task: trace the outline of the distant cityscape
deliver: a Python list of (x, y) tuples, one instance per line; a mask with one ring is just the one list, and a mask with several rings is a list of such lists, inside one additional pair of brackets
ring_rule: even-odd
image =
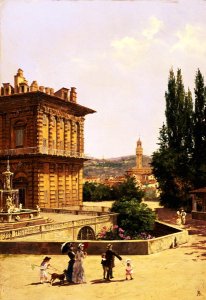
[(139, 138), (137, 142), (136, 155), (125, 156), (116, 158), (106, 159), (93, 159), (89, 160), (84, 163), (84, 182), (93, 182), (99, 184), (103, 184), (107, 185), (111, 187), (115, 185), (124, 181), (127, 175), (135, 177), (137, 185), (142, 189), (148, 194), (152, 194), (154, 197), (158, 197), (159, 193), (158, 188), (158, 184), (152, 172), (150, 165), (151, 161), (151, 157), (143, 155), (142, 143)]

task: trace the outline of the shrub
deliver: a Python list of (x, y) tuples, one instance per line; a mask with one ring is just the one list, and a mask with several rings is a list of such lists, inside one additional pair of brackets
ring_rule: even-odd
[(117, 225), (112, 226), (114, 227), (107, 228), (105, 225), (97, 235), (96, 238), (98, 240), (129, 240), (133, 239), (144, 240), (151, 239), (154, 237), (150, 234), (145, 232), (141, 232), (141, 233), (137, 235), (132, 237), (129, 235), (128, 235), (126, 231)]
[(103, 227), (99, 233), (98, 233), (96, 238), (102, 240), (130, 240), (131, 238), (130, 236), (126, 235), (125, 231), (121, 228), (116, 225), (115, 225), (108, 228), (105, 226)]
[(144, 203), (140, 203), (135, 199), (128, 200), (127, 198), (122, 198), (121, 200), (117, 201), (114, 202), (111, 209), (112, 212), (118, 213), (117, 219), (117, 223), (119, 227), (120, 227), (128, 233), (126, 234), (132, 237), (132, 238), (136, 238), (143, 232), (149, 232), (153, 230), (156, 217), (155, 213), (145, 204)]

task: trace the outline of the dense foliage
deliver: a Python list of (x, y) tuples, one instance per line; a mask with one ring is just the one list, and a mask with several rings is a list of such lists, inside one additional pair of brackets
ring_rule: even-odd
[(190, 196), (189, 191), (195, 188), (206, 186), (206, 157), (205, 153), (206, 145), (206, 90), (203, 77), (200, 71), (197, 72), (195, 80), (195, 102), (193, 104), (192, 95), (189, 89), (186, 93), (184, 87), (181, 70), (177, 70), (177, 74), (175, 77), (173, 70), (170, 70), (168, 85), (168, 89), (165, 94), (166, 106), (165, 114), (166, 122), (160, 130), (159, 141), (159, 147), (158, 151), (154, 152), (152, 158), (152, 166), (161, 191), (160, 203), (168, 207), (188, 206)]
[(83, 187), (83, 201), (96, 201), (111, 200), (113, 196), (112, 194), (112, 190), (110, 187), (103, 184), (99, 184), (91, 182), (85, 182), (85, 183)]
[(123, 197), (126, 199), (130, 199), (134, 198), (138, 201), (141, 202), (144, 195), (144, 192), (137, 186), (136, 182), (135, 177), (131, 176), (126, 176), (125, 179), (125, 181), (116, 185), (112, 188), (113, 198), (114, 199), (118, 200), (122, 198)]
[(84, 201), (92, 201), (107, 200), (116, 199), (112, 206), (111, 211), (117, 213), (118, 213), (117, 220), (118, 225), (111, 228), (103, 227), (101, 231), (98, 234), (97, 238), (100, 239), (146, 239), (152, 236), (148, 234), (153, 228), (155, 220), (155, 213), (145, 204), (141, 203), (144, 193), (136, 184), (134, 177), (126, 176), (124, 182), (118, 184), (112, 188), (110, 188), (102, 184), (91, 183), (87, 182), (84, 185)]
[(130, 236), (132, 239), (140, 237), (138, 236), (143, 233), (152, 231), (154, 226), (155, 218), (156, 217), (154, 211), (151, 210), (146, 204), (142, 203), (141, 203), (134, 198), (131, 199), (124, 197), (114, 202), (111, 211), (114, 212), (118, 213), (117, 219), (117, 223), (119, 227), (123, 228), (125, 236)]
[(97, 201), (110, 200), (114, 200), (121, 199), (123, 196), (127, 198), (136, 198), (140, 202), (144, 194), (136, 185), (135, 179), (134, 177), (126, 176), (125, 181), (116, 185), (112, 187), (110, 187), (106, 185), (101, 183), (85, 182), (84, 186), (83, 187), (83, 201)]

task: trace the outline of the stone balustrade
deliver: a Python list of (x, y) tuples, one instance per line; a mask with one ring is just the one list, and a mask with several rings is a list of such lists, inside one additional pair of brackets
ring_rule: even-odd
[(75, 151), (65, 150), (53, 148), (45, 147), (42, 146), (38, 147), (29, 147), (10, 149), (0, 149), (0, 155), (13, 155), (32, 154), (47, 154), (52, 155), (69, 157), (76, 158), (88, 158), (88, 156), (83, 153)]
[(67, 213), (72, 214), (70, 213), (77, 215), (85, 215), (83, 214), (90, 215), (94, 215), (94, 216), (107, 213), (110, 212), (110, 208), (109, 207), (99, 206), (92, 206), (74, 205), (76, 206), (72, 205), (64, 208), (42, 208), (41, 210), (42, 212), (51, 213), (56, 213), (63, 214)]
[(103, 225), (111, 226), (113, 223), (113, 221), (115, 225), (116, 215), (118, 214), (106, 214), (108, 215), (99, 216), (78, 220), (69, 221), (65, 222), (54, 223), (50, 223), (25, 227), (19, 228), (14, 228), (0, 231), (0, 240), (4, 240), (15, 239), (20, 237), (24, 237), (30, 235), (39, 234), (57, 231), (66, 230), (72, 232), (71, 235), (73, 239), (77, 238), (78, 230), (85, 226), (90, 226), (97, 234), (97, 232), (101, 227)]

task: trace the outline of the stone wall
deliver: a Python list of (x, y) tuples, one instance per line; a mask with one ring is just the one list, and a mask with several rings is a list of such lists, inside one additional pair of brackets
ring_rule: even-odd
[(201, 220), (202, 220), (206, 221), (206, 212), (194, 211), (192, 211), (192, 219)]
[(0, 231), (0, 240), (22, 239), (26, 240), (28, 236), (30, 236), (29, 240), (31, 240), (33, 235), (33, 240), (39, 240), (43, 239), (44, 240), (48, 239), (50, 241), (69, 239), (76, 240), (79, 232), (83, 227), (88, 226), (92, 229), (95, 234), (99, 232), (103, 226), (109, 227), (116, 224), (116, 218), (117, 214), (108, 214), (106, 215), (98, 216), (79, 220), (67, 221), (68, 222), (50, 223), (42, 224), (31, 226), (24, 227), (20, 228), (14, 228)]
[[(81, 241), (81, 242), (85, 243), (87, 253), (90, 255), (101, 255), (101, 253), (105, 252), (108, 243), (112, 244), (115, 251), (121, 255), (147, 255), (152, 254), (168, 249), (174, 248), (180, 245), (188, 242), (188, 232), (185, 230), (178, 229), (175, 227), (169, 226), (161, 222), (163, 227), (168, 226), (170, 229), (174, 227), (174, 233), (160, 237), (149, 240), (115, 241)], [(10, 241), (0, 241), (0, 254), (35, 254), (56, 255), (61, 254), (60, 248), (62, 243), (66, 241), (62, 239), (54, 242), (44, 241), (37, 242), (36, 240), (31, 241), (22, 241), (18, 242)], [(75, 240), (74, 239), (74, 243), (75, 249), (80, 241)]]

